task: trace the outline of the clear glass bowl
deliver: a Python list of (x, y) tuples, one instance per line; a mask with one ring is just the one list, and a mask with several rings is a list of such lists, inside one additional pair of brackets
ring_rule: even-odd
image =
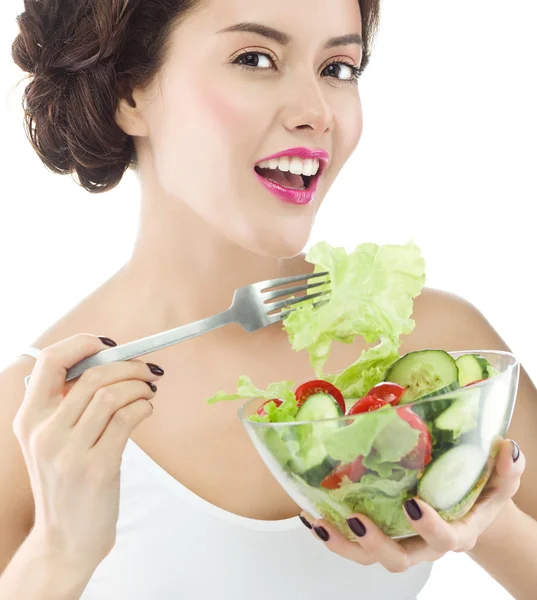
[[(275, 478), (296, 503), (316, 518), (322, 518), (333, 524), (350, 540), (357, 539), (347, 525), (346, 518), (355, 512), (367, 515), (393, 540), (417, 536), (404, 513), (402, 505), (405, 500), (417, 496), (430, 503), (445, 521), (451, 522), (461, 518), (471, 509), (492, 473), (500, 442), (507, 434), (515, 404), (520, 370), (516, 357), (505, 351), (472, 351), (448, 352), (455, 359), (465, 354), (480, 354), (500, 373), (479, 383), (450, 392), (402, 405), (383, 407), (389, 414), (391, 425), (385, 425), (382, 444), (391, 443), (388, 429), (400, 418), (396, 410), (402, 406), (409, 407), (424, 420), (435, 441), (431, 462), (421, 469), (407, 469), (403, 460), (372, 465), (379, 470), (368, 470), (357, 484), (346, 478), (338, 489), (331, 490), (321, 485), (321, 478), (327, 469), (346, 464), (351, 459), (335, 460), (329, 454), (337, 454), (333, 432), (347, 426), (346, 435), (371, 430), (375, 424), (370, 420), (378, 418), (373, 412), (322, 420), (280, 423), (261, 423), (248, 420), (266, 400), (257, 398), (249, 400), (239, 409), (238, 413), (255, 447)], [(457, 412), (462, 408), (466, 415), (459, 437), (432, 427), (433, 417), (457, 402)], [(316, 452), (325, 470), (305, 472), (297, 449), (305, 447), (309, 456)], [(368, 457), (374, 456), (381, 438), (373, 436)], [(348, 409), (358, 399), (346, 399)], [(448, 459), (441, 458), (458, 446)]]

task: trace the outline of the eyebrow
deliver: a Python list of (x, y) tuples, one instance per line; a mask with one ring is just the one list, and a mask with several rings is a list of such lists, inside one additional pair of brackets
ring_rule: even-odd
[[(253, 22), (243, 22), (221, 29), (216, 33), (231, 32), (245, 32), (258, 34), (274, 41), (281, 45), (287, 45), (292, 41), (292, 37), (288, 34), (262, 24)], [(354, 33), (327, 39), (323, 46), (324, 50), (336, 47), (354, 44), (362, 46), (363, 42), (361, 35), (357, 33)]]

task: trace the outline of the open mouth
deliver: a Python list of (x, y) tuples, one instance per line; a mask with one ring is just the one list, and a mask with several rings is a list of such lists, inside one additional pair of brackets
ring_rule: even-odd
[(265, 160), (254, 166), (255, 170), (258, 175), (285, 188), (293, 190), (307, 190), (316, 182), (324, 170), (325, 162), (317, 160), (303, 161), (299, 159), (291, 159), (284, 157), (283, 158), (269, 161)]
[(318, 177), (319, 171), (316, 175), (312, 176), (291, 173), (290, 171), (285, 172), (277, 168), (273, 169), (260, 167), (256, 164), (255, 170), (259, 175), (284, 187), (296, 190), (303, 190), (309, 188), (313, 179)]

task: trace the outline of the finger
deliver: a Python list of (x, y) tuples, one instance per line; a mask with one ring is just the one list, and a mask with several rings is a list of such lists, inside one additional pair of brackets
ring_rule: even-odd
[[(518, 444), (509, 439), (504, 439), (501, 443), (496, 460), (495, 467), (481, 496), (493, 496), (495, 501), (502, 503), (515, 495), (519, 488), (520, 484), (520, 479), (526, 467), (526, 459)], [(516, 461), (513, 459), (518, 456)]]
[(100, 438), (89, 452), (99, 454), (102, 459), (108, 460), (121, 459), (124, 450), (127, 442), (134, 429), (145, 419), (150, 417), (153, 412), (153, 406), (148, 400), (136, 400), (115, 412)]
[(146, 363), (140, 360), (132, 359), (131, 360), (101, 365), (87, 369), (82, 374), (65, 397), (58, 408), (54, 417), (56, 424), (61, 427), (73, 427), (81, 417), (92, 399), (99, 389), (123, 381), (129, 380), (154, 381), (160, 379), (160, 376), (154, 374)]
[[(422, 562), (435, 560), (440, 557), (424, 540), (417, 538), (404, 539), (400, 541), (393, 539), (387, 535), (370, 519), (366, 516), (361, 514), (353, 514), (348, 521), (351, 530), (361, 534), (356, 537), (360, 545), (370, 556), (373, 562), (378, 562), (390, 572), (395, 573), (404, 572), (413, 566)], [(352, 520), (356, 518), (359, 522)]]
[(304, 517), (311, 525), (311, 534), (318, 540), (322, 541), (328, 549), (357, 563), (369, 566), (375, 562), (366, 550), (359, 544), (348, 540), (335, 526), (323, 519), (317, 519), (304, 512)]
[(48, 346), (41, 350), (34, 366), (21, 408), (24, 417), (33, 420), (41, 420), (41, 417), (35, 416), (44, 410), (48, 413), (60, 403), (65, 382), (67, 369), (84, 359), (97, 353), (109, 347), (102, 342), (98, 337), (90, 334), (80, 333)]
[(135, 380), (129, 380), (100, 388), (91, 400), (88, 406), (72, 430), (75, 439), (84, 449), (91, 448), (101, 436), (114, 414), (123, 407), (137, 400), (143, 399), (152, 400), (156, 395), (145, 381)]
[(419, 498), (414, 498), (407, 501), (403, 504), (403, 508), (409, 522), (413, 528), (431, 549), (438, 554), (437, 558), (450, 551), (461, 551), (475, 538), (477, 534), (472, 527), (464, 527), (456, 528), (451, 524), (447, 522), (429, 505)]

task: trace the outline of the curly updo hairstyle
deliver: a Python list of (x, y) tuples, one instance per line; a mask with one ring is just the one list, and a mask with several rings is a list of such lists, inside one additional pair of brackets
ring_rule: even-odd
[[(200, 0), (24, 0), (24, 10), (17, 18), (19, 32), (12, 45), (12, 59), (31, 79), (24, 91), (23, 102), (25, 134), (42, 161), (53, 173), (76, 174), (79, 184), (89, 192), (101, 193), (117, 186), (126, 170), (137, 167), (137, 157), (133, 137), (125, 133), (114, 119), (120, 98), (125, 98), (133, 107), (132, 90), (148, 86), (166, 62), (173, 30), (200, 5)], [(369, 62), (372, 40), (378, 26), (380, 0), (359, 0), (362, 13), (364, 49), (362, 70)]]

